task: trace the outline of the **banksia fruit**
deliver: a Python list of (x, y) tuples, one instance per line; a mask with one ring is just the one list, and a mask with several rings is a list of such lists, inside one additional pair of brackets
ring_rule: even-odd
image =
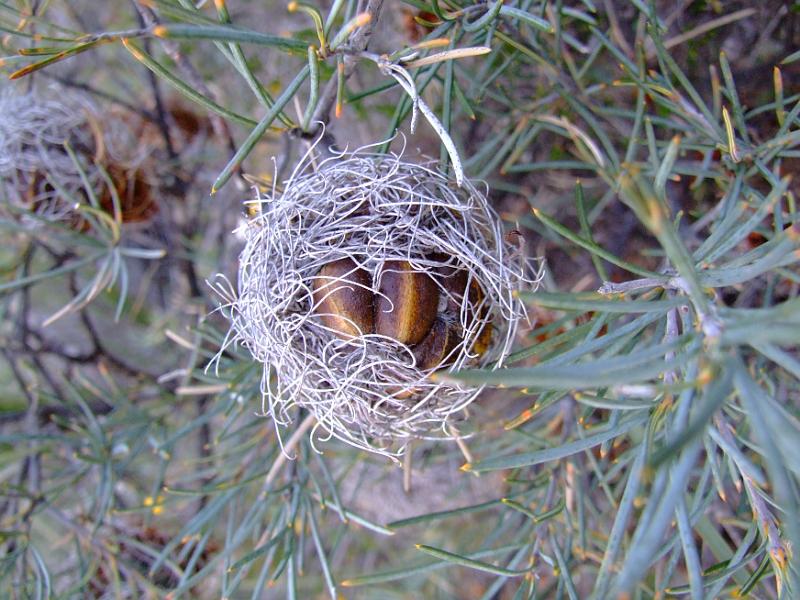
[(234, 341), (247, 347), (255, 359), (265, 365), (264, 403), (279, 426), (293, 421), (298, 406), (313, 413), (322, 429), (353, 445), (395, 457), (402, 453), (408, 440), (418, 437), (446, 437), (482, 388), (432, 376), (432, 371), (502, 367), (525, 309), (515, 292), (535, 287), (519, 248), (506, 241), (501, 224), (484, 194), (466, 180), (460, 188), (428, 166), (405, 162), (395, 155), (354, 152), (300, 165), (283, 185), (261, 192), (257, 200), (261, 210), (241, 228), (247, 242), (241, 255), (237, 292), (219, 289), (230, 301)]
[(47, 221), (59, 221), (82, 233), (91, 229), (92, 221), (77, 206), (90, 204), (95, 198), (100, 209), (114, 216), (114, 196), (118, 197), (121, 223), (147, 222), (157, 211), (155, 195), (137, 133), (146, 130), (140, 118), (123, 117), (112, 112), (102, 114), (86, 97), (75, 95), (54, 100), (34, 92), (22, 95), (6, 91), (0, 97), (0, 153), (0, 196), (17, 209), (23, 209)]
[(335, 332), (339, 337), (348, 340), (361, 335), (379, 334), (410, 347), (418, 368), (424, 371), (436, 370), (452, 364), (456, 350), (468, 335), (468, 349), (473, 358), (479, 357), (487, 351), (491, 342), (492, 327), (488, 312), (484, 304), (485, 295), (480, 285), (466, 270), (444, 266), (426, 271), (415, 270), (408, 261), (389, 260), (382, 263), (375, 278), (380, 281), (377, 291), (373, 293), (373, 277), (350, 257), (324, 264), (313, 280), (314, 313), (318, 314), (324, 326)]

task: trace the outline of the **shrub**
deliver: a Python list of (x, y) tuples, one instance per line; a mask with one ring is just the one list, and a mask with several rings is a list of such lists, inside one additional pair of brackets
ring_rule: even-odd
[[(9, 597), (386, 597), (531, 598), (796, 597), (799, 587), (800, 287), (796, 168), (800, 143), (796, 6), (780, 1), (759, 6), (655, 2), (384, 2), (269, 5), (260, 2), (157, 0), (122, 3), (19, 2), (0, 4), (6, 99), (31, 104), (54, 127), (29, 126), (13, 113), (0, 116), (0, 225), (3, 229), (0, 438), (0, 584)], [(453, 180), (486, 181), (496, 211), (546, 266), (541, 290), (519, 293), (530, 317), (503, 369), (458, 363), (432, 375), (453, 385), (491, 386), (457, 424), (456, 442), (416, 440), (407, 447), (401, 472), (386, 458), (330, 440), (312, 417), (296, 406), (278, 433), (259, 402), (282, 375), (254, 362), (247, 348), (228, 342), (229, 309), (208, 284), (219, 272), (234, 281), (242, 240), (231, 231), (254, 226), (253, 192), (279, 191), (307, 152), (372, 144), (376, 153), (399, 149), (398, 127), (408, 135), (407, 161), (439, 151), (439, 170)], [(133, 161), (100, 150), (131, 128), (139, 145)], [(72, 122), (63, 108), (92, 105), (91, 116)]]

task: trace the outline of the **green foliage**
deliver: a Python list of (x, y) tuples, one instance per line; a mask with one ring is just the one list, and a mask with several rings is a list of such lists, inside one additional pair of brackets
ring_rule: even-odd
[[(724, 40), (739, 45), (773, 15), (765, 7), (724, 14), (717, 3), (693, 3), (691, 16), (661, 2), (374, 2), (290, 3), (290, 12), (258, 2), (158, 0), (102, 9), (102, 33), (89, 33), (61, 2), (0, 2), (4, 71), (19, 87), (51, 76), (125, 108), (151, 97), (147, 111), (169, 141), (171, 123), (161, 108), (167, 85), (212, 117), (216, 140), (201, 165), (212, 177), (182, 180), (146, 242), (129, 226), (109, 177), (113, 209), (105, 212), (87, 179), (83, 196), (71, 199), (91, 225), (85, 229), (47, 220), (0, 198), (4, 241), (0, 295), (3, 396), (0, 401), (0, 587), (8, 597), (420, 597), (531, 598), (796, 597), (800, 592), (800, 270), (800, 226), (793, 170), (800, 155), (800, 96), (796, 88), (796, 30), (773, 23), (780, 48), (763, 41), (731, 58), (721, 51)], [(418, 506), (414, 516), (393, 521), (364, 514), (363, 505), (400, 502), (379, 495), (370, 473), (403, 477), (381, 459), (310, 434), (315, 423), (302, 413), (278, 435), (270, 422), (258, 416), (261, 372), (246, 350), (227, 345), (225, 311), (200, 283), (220, 271), (235, 279), (234, 238), (226, 233), (243, 207), (231, 180), (267, 185), (256, 150), (281, 153), (278, 177), (324, 121), (342, 146), (350, 142), (330, 112), (363, 121), (375, 143), (406, 126), (416, 105), (397, 81), (383, 74), (388, 63), (409, 70), (417, 93), (432, 107), (444, 129), (418, 133), (441, 145), (441, 169), (456, 172), (451, 137), (468, 177), (486, 179), (503, 213), (549, 261), (545, 290), (527, 296), (532, 325), (505, 369), (460, 371), (439, 376), (498, 387), (471, 409), (466, 446), (419, 441), (413, 452), (413, 473), (451, 471), (464, 451), (463, 482), (478, 476), (487, 495), (477, 499), (449, 480), (459, 506)], [(168, 173), (193, 172), (199, 160), (166, 144), (161, 150)], [(409, 18), (374, 51), (376, 27), (403, 15)], [(459, 59), (437, 52), (486, 46), (492, 51)], [(74, 65), (88, 56), (99, 63), (87, 80)], [(74, 155), (79, 171), (92, 160)]]

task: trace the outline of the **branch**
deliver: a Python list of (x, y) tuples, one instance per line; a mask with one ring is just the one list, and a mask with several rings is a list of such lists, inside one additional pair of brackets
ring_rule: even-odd
[[(384, 0), (368, 0), (364, 12), (368, 13), (371, 17), (370, 21), (353, 34), (348, 45), (349, 52), (344, 54), (344, 72), (343, 77), (345, 81), (351, 76), (355, 69), (358, 59), (350, 54), (363, 52), (367, 47), (375, 26), (378, 20)], [(311, 120), (312, 123), (322, 123), (327, 124), (330, 120), (330, 112), (335, 102), (338, 84), (337, 77), (332, 77), (327, 83), (325, 88), (321, 94), (317, 108)], [(319, 126), (311, 134), (318, 134)]]

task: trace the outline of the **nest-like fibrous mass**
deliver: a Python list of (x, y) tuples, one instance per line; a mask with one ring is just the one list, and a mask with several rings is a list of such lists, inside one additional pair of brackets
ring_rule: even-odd
[[(505, 236), (499, 219), (482, 193), (467, 181), (460, 189), (430, 166), (404, 162), (399, 156), (358, 152), (337, 156), (295, 173), (282, 191), (257, 197), (260, 212), (243, 227), (247, 243), (240, 257), (238, 292), (231, 305), (234, 335), (264, 367), (262, 387), (265, 409), (279, 425), (290, 422), (297, 406), (306, 408), (329, 434), (356, 446), (389, 454), (401, 452), (407, 440), (417, 437), (453, 437), (452, 423), (481, 390), (429, 375), (436, 370), (499, 366), (507, 356), (524, 309), (514, 292), (534, 284), (520, 245)], [(362, 286), (376, 299), (376, 311), (404, 300), (397, 296), (377, 302), (385, 292), (386, 264), (403, 264), (414, 271), (429, 274), (439, 288), (439, 315), (458, 336), (439, 365), (422, 368), (415, 348), (372, 330), (349, 336), (333, 330), (320, 307), (328, 295)], [(325, 280), (321, 294), (318, 284), (322, 268), (344, 258), (367, 277), (366, 281), (343, 277), (341, 282)], [(441, 273), (459, 273), (476, 292), (457, 297), (442, 282)]]
[[(9, 88), (0, 93), (0, 211), (10, 209), (19, 214), (32, 213), (36, 218), (25, 222), (36, 225), (37, 220), (67, 222), (77, 227), (81, 220), (76, 211), (77, 205), (90, 204), (91, 195), (105, 209), (112, 205), (110, 188), (114, 188), (124, 209), (132, 200), (124, 197), (136, 191), (140, 196), (146, 185), (138, 168), (147, 155), (132, 127), (117, 115), (101, 113), (91, 100), (84, 95), (70, 94), (57, 88), (20, 94)], [(140, 211), (152, 212), (152, 202), (148, 196), (144, 201), (138, 198)]]

